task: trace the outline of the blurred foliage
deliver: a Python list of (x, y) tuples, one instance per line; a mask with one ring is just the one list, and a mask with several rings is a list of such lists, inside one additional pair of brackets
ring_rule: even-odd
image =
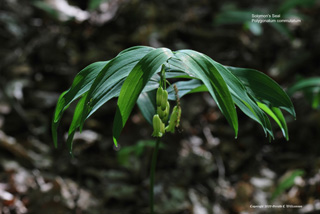
[(110, 0), (90, 0), (89, 3), (88, 9), (90, 10), (94, 10), (98, 8), (103, 2), (107, 2)]
[[(301, 79), (319, 78), (320, 34), (320, 6), (318, 1), (248, 1), (171, 1), (129, 1), (113, 0), (105, 1), (93, 10), (89, 10), (89, 0), (65, 1), (88, 19), (56, 19), (28, 0), (0, 0), (0, 160), (0, 209), (2, 213), (44, 213), (106, 213), (110, 214), (129, 213), (148, 213), (147, 180), (151, 150), (149, 146), (144, 146), (143, 154), (136, 159), (135, 152), (128, 152), (130, 168), (124, 167), (118, 163), (118, 152), (133, 145), (142, 139), (150, 139), (151, 128), (136, 109), (124, 131), (120, 151), (113, 151), (111, 136), (112, 123), (115, 103), (103, 106), (102, 110), (95, 113), (84, 128), (84, 133), (75, 133), (74, 158), (70, 157), (65, 148), (53, 149), (50, 128), (54, 106), (60, 93), (68, 88), (77, 72), (90, 63), (112, 58), (120, 51), (133, 45), (166, 46), (173, 50), (187, 48), (203, 52), (225, 65), (255, 68), (270, 76), (287, 89)], [(206, 95), (188, 95), (181, 104), (184, 110), (181, 133), (173, 136), (167, 136), (163, 142), (169, 149), (159, 151), (156, 185), (156, 197), (159, 213), (218, 213), (265, 212), (249, 208), (250, 204), (268, 204), (272, 194), (281, 183), (281, 176), (299, 169), (303, 170), (302, 182), (286, 188), (272, 203), (304, 205), (302, 209), (291, 209), (286, 211), (305, 213), (317, 213), (320, 199), (320, 152), (318, 143), (320, 139), (320, 111), (312, 109), (303, 89), (292, 94), (298, 120), (289, 120), (288, 125), (290, 141), (286, 143), (281, 137), (281, 131), (274, 122), (275, 142), (268, 143), (259, 127), (239, 113), (239, 122), (242, 126), (237, 141), (233, 140), (233, 134), (215, 105)], [(278, 10), (300, 15), (304, 19), (299, 26), (286, 25), (292, 35), (292, 40), (269, 25), (262, 25), (263, 32), (257, 37), (241, 23), (215, 26), (213, 22), (218, 15), (226, 11), (227, 3), (234, 5), (232, 11), (269, 11), (276, 14)], [(76, 106), (70, 106), (70, 111), (66, 111), (58, 137), (61, 142), (66, 140), (65, 132), (72, 119), (72, 110)], [(285, 113), (284, 118), (290, 119)]]
[(59, 11), (54, 8), (51, 5), (44, 1), (35, 1), (33, 2), (32, 2), (34, 6), (42, 10), (48, 14), (48, 15), (57, 20), (59, 19)]
[[(132, 158), (137, 158), (141, 157), (144, 153), (147, 147), (153, 148), (155, 144), (155, 141), (153, 140), (140, 140), (142, 141), (138, 141), (136, 144), (129, 146), (127, 146), (119, 150), (117, 154), (117, 157), (119, 164), (125, 167), (130, 168), (132, 165)], [(160, 144), (160, 149), (163, 148), (161, 149), (165, 148), (165, 144), (161, 143), (163, 144)]]
[(303, 176), (305, 172), (302, 170), (294, 170), (294, 171), (286, 173), (282, 178), (279, 183), (278, 185), (272, 194), (270, 200), (272, 202), (278, 197), (285, 191), (294, 186), (295, 182), (295, 181), (299, 176)]
[(298, 7), (305, 8), (310, 8), (316, 5), (317, 0), (307, 0), (303, 1), (295, 0), (287, 0), (280, 4), (280, 5), (277, 10), (278, 13), (286, 13), (291, 10)]
[[(226, 24), (242, 24), (244, 29), (250, 30), (252, 34), (257, 36), (261, 36), (263, 32), (263, 24), (261, 23), (252, 22), (253, 17), (252, 16), (253, 14), (257, 15), (272, 14), (280, 14), (280, 17), (283, 19), (294, 17), (301, 19), (302, 21), (307, 19), (311, 17), (309, 17), (300, 13), (295, 10), (298, 7), (309, 8), (315, 5), (317, 1), (313, 0), (301, 1), (297, 0), (291, 1), (293, 0), (288, 0), (278, 5), (280, 6), (274, 8), (270, 8), (256, 9), (248, 11), (248, 10), (244, 11), (236, 8), (235, 4), (225, 4), (221, 12), (217, 14), (214, 20), (215, 25), (219, 26)], [(273, 23), (267, 23), (280, 33), (288, 38), (293, 39), (293, 35), (288, 25), (281, 23), (277, 23), (271, 22)]]
[(320, 109), (320, 77), (315, 77), (311, 78), (303, 78), (300, 80), (299, 80), (294, 84), (290, 87), (288, 89), (288, 93), (291, 97), (292, 96), (298, 92), (302, 92), (306, 98), (307, 98), (311, 105), (313, 109)]

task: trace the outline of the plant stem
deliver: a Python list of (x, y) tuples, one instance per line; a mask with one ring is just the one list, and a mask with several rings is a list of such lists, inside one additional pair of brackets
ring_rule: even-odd
[(160, 138), (157, 138), (155, 147), (153, 152), (151, 165), (150, 174), (150, 214), (154, 214), (154, 179), (155, 171), (157, 160), (157, 156), (159, 148), (160, 140)]

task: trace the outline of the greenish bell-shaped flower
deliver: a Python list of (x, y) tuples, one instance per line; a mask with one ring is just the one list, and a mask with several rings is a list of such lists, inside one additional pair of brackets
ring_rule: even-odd
[(156, 114), (155, 116), (154, 114), (153, 121), (153, 131), (152, 136), (155, 137), (162, 137), (162, 136), (165, 132), (164, 124), (163, 123), (160, 118), (158, 114)]
[(181, 109), (180, 106), (175, 106), (173, 109), (170, 119), (169, 124), (166, 128), (166, 131), (169, 132), (174, 133), (175, 131), (175, 127), (178, 127), (179, 125), (181, 113)]
[(165, 122), (165, 125), (168, 121), (169, 116), (170, 106), (169, 102), (167, 100), (167, 103), (165, 111), (164, 110), (165, 113), (163, 118), (161, 118), (164, 124)]
[(165, 90), (163, 90), (161, 104), (161, 108), (164, 112), (165, 110), (167, 105), (168, 99), (168, 92)]
[(158, 105), (157, 109), (157, 113), (162, 121), (163, 118), (165, 118), (165, 111), (162, 110), (160, 105), (159, 107)]
[(157, 106), (161, 106), (162, 103), (163, 91), (162, 87), (160, 87), (157, 89), (156, 102)]

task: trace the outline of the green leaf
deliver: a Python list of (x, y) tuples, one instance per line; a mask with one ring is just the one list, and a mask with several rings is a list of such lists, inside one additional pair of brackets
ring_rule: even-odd
[(210, 94), (216, 102), (219, 108), (227, 120), (234, 130), (237, 138), (238, 128), (238, 121), (236, 111), (233, 100), (226, 84), (219, 72), (206, 57), (202, 54), (198, 52), (191, 50), (183, 50), (175, 52), (175, 56), (183, 62), (188, 67), (188, 71), (203, 82), (208, 89)]
[(294, 185), (294, 181), (296, 177), (304, 175), (305, 172), (302, 170), (295, 170), (291, 172), (284, 176), (284, 178), (279, 184), (276, 188), (274, 192), (273, 192), (270, 201), (271, 199), (271, 202), (279, 196), (285, 191)]
[(72, 84), (70, 89), (61, 94), (57, 102), (56, 108), (54, 113), (54, 117), (52, 123), (52, 130), (53, 140), (56, 147), (57, 145), (57, 128), (63, 114), (63, 113), (73, 101), (77, 99), (89, 90), (94, 80), (97, 76), (98, 74), (108, 62), (109, 61), (104, 61), (106, 62), (97, 62), (90, 65), (85, 68), (78, 73), (75, 78)]
[(144, 92), (146, 93), (141, 93), (137, 101), (137, 104), (142, 114), (147, 121), (148, 123), (152, 125), (152, 121), (153, 117), (156, 113), (156, 90), (152, 90), (154, 91)]
[[(166, 68), (166, 76), (167, 78), (174, 78), (174, 76), (172, 77), (170, 73), (174, 73), (178, 72), (181, 73), (181, 78), (197, 78), (191, 73), (190, 73), (188, 68), (184, 62), (178, 58), (177, 57), (173, 57), (169, 59), (167, 64), (168, 64)], [(175, 77), (180, 78), (179, 75), (175, 76)]]
[[(179, 98), (188, 93), (208, 91), (216, 102), (218, 106), (237, 135), (238, 131), (238, 121), (235, 106), (236, 105), (249, 117), (261, 124), (266, 133), (273, 137), (270, 121), (266, 113), (273, 118), (283, 131), (284, 135), (288, 140), (288, 130), (280, 108), (284, 109), (295, 116), (293, 105), (284, 91), (271, 78), (260, 72), (250, 69), (226, 67), (216, 62), (206, 55), (190, 50), (182, 50), (174, 53), (165, 48), (156, 49), (143, 46), (137, 46), (121, 51), (113, 60), (95, 63), (82, 70), (76, 77), (70, 89), (62, 94), (59, 98), (52, 123), (52, 131), (54, 143), (57, 147), (57, 128), (63, 113), (73, 101), (82, 97), (78, 103), (68, 133), (67, 143), (71, 153), (73, 136), (78, 128), (82, 129), (85, 120), (91, 115), (102, 105), (111, 99), (119, 96), (113, 127), (113, 137), (115, 145), (126, 122), (136, 102), (142, 113), (148, 122), (152, 124), (152, 118), (155, 113), (155, 98), (154, 89), (158, 88), (160, 79), (159, 72), (165, 71), (167, 78), (184, 78), (192, 80), (176, 82)], [(170, 100), (176, 100), (173, 84), (168, 89)], [(320, 99), (315, 99), (314, 103), (318, 104)]]
[(297, 117), (292, 103), (288, 96), (276, 82), (269, 77), (263, 73), (253, 69), (241, 68), (231, 67), (227, 67), (235, 76), (241, 80), (246, 87), (247, 91), (256, 99), (260, 102), (273, 107), (278, 107), (285, 110), (291, 114), (292, 116)]
[(145, 51), (150, 51), (154, 49), (154, 48), (147, 46), (134, 46), (129, 48), (128, 48), (120, 52), (117, 56), (119, 56), (125, 53), (131, 52), (134, 51), (140, 51), (140, 50), (144, 51), (147, 50)]
[[(260, 124), (263, 128), (266, 134), (269, 133), (272, 138), (273, 136), (269, 119), (264, 114), (257, 105), (256, 103), (247, 92), (247, 91), (245, 87), (239, 79), (237, 78), (224, 66), (211, 59), (210, 57), (204, 55), (215, 67), (219, 72), (225, 81), (231, 93), (232, 97), (233, 100), (238, 107), (248, 116)], [(198, 90), (204, 90), (200, 88), (199, 88)]]
[[(194, 79), (187, 81), (180, 81), (176, 82), (167, 88), (168, 94), (168, 99), (171, 100), (176, 100), (175, 91), (173, 87), (174, 84), (176, 85), (178, 90), (178, 94), (179, 98), (181, 98), (185, 95), (189, 93), (197, 88), (201, 86), (203, 86), (203, 84), (200, 80)], [(206, 87), (205, 89), (207, 91), (208, 91)]]
[(153, 76), (147, 84), (143, 90), (143, 92), (148, 92), (158, 88), (159, 86), (160, 76), (156, 74), (154, 75)]
[(192, 77), (187, 74), (183, 72), (177, 71), (169, 68), (167, 69), (166, 70), (166, 79), (179, 78), (193, 79), (197, 79), (194, 77)]
[(79, 123), (83, 112), (83, 108), (88, 92), (86, 92), (80, 100), (77, 105), (75, 109), (74, 115), (70, 126), (69, 128), (67, 142), (67, 146), (69, 150), (70, 154), (72, 154), (72, 143), (75, 132), (79, 126)]
[(287, 141), (289, 140), (289, 138), (287, 126), (285, 119), (280, 109), (276, 107), (269, 108), (268, 106), (262, 103), (258, 102), (258, 106), (264, 111), (272, 118), (274, 119), (274, 120), (278, 125), (281, 129), (283, 134)]
[[(71, 87), (71, 90), (67, 91), (69, 93), (68, 96), (63, 96), (59, 99), (57, 108), (62, 109), (64, 103), (60, 100), (64, 97), (68, 99), (69, 104), (80, 96), (85, 92), (88, 92), (89, 87), (92, 85), (93, 79), (91, 82), (92, 76), (92, 72), (90, 77), (84, 75), (82, 79), (79, 79), (78, 76), (75, 78), (74, 83), (75, 87)], [(73, 139), (74, 134), (77, 129), (81, 124), (82, 116), (83, 118), (85, 114), (85, 120), (95, 111), (91, 110), (88, 114), (83, 113), (86, 106), (92, 104), (92, 99), (87, 99), (87, 94), (79, 102), (76, 109), (72, 123), (69, 129), (69, 133), (67, 143), (69, 148), (71, 148), (71, 144)], [(119, 96), (121, 87), (125, 79), (124, 77), (117, 82), (115, 81), (113, 85), (109, 85), (109, 90), (105, 93), (103, 98), (105, 103), (106, 102), (115, 97)], [(157, 78), (153, 79), (148, 82), (147, 86), (144, 91), (152, 90), (158, 87)], [(56, 134), (56, 130), (58, 123), (52, 123), (52, 129), (54, 134), (53, 138), (56, 145), (57, 138)], [(135, 50), (141, 49), (145, 49), (145, 47), (140, 46), (133, 49), (132, 47), (130, 51)], [(129, 50), (125, 51), (120, 54), (128, 53)], [(85, 88), (82, 88), (83, 84), (87, 84)], [(97, 72), (95, 72), (95, 76), (97, 76)], [(82, 80), (88, 80), (83, 82)], [(126, 57), (128, 55), (123, 55)], [(80, 73), (78, 75), (80, 75), (81, 71)]]
[(97, 62), (90, 65), (85, 68), (78, 73), (75, 78), (72, 84), (70, 89), (64, 93), (64, 95), (58, 101), (54, 116), (54, 122), (58, 122), (60, 120), (63, 113), (72, 102), (77, 99), (89, 90), (94, 80), (97, 76), (100, 71), (108, 64), (108, 60), (104, 62)]
[[(83, 114), (84, 107), (86, 106), (86, 100), (88, 93), (86, 93), (86, 95), (81, 98), (76, 107), (72, 122), (69, 128), (68, 135), (67, 143), (69, 150), (70, 148), (70, 154), (72, 151), (72, 141), (76, 130), (80, 127), (81, 123), (80, 121), (81, 121)], [(115, 97), (119, 96), (122, 85), (123, 85), (124, 79), (122, 79), (114, 86), (109, 91), (105, 96), (104, 98), (106, 102)], [(89, 114), (86, 119), (90, 116)]]
[(207, 56), (206, 56), (210, 61), (216, 68), (220, 73), (225, 81), (231, 93), (233, 99), (236, 105), (248, 116), (260, 124), (263, 128), (266, 134), (268, 133), (273, 137), (272, 131), (269, 126), (270, 122), (258, 106), (257, 104), (248, 92), (243, 83), (224, 66), (219, 63), (218, 63)]
[(132, 48), (128, 51), (123, 52), (109, 62), (102, 70), (98, 75), (92, 85), (90, 89), (86, 100), (82, 117), (80, 123), (80, 131), (82, 128), (85, 120), (96, 111), (96, 110), (113, 97), (118, 96), (115, 92), (118, 92), (114, 88), (115, 85), (118, 85), (118, 83), (126, 78), (139, 61), (142, 58), (149, 52), (154, 49), (150, 47), (143, 47), (141, 46), (137, 48)]
[(275, 138), (274, 137), (269, 119), (268, 118), (261, 110), (255, 102), (249, 101), (249, 103), (240, 98), (239, 96), (232, 94), (234, 96), (232, 96), (236, 104), (241, 110), (242, 112), (252, 119), (257, 122), (261, 125), (265, 132), (266, 136), (269, 134), (270, 137), (273, 138)]
[(124, 126), (137, 100), (139, 95), (150, 79), (157, 71), (160, 71), (160, 66), (166, 62), (169, 58), (173, 56), (171, 50), (164, 48), (160, 48), (150, 52), (141, 59), (132, 70), (126, 79), (122, 87), (119, 97), (117, 105), (117, 109), (114, 121), (113, 130), (113, 137), (115, 145), (117, 146), (117, 141)]
[(273, 112), (280, 122), (281, 126), (278, 124), (281, 129), (283, 134), (287, 141), (289, 140), (289, 135), (286, 121), (281, 110), (282, 109), (280, 109), (276, 107), (271, 107), (272, 112)]
[[(219, 71), (226, 83), (231, 93), (233, 100), (238, 107), (248, 116), (260, 124), (264, 129), (266, 134), (268, 133), (273, 139), (273, 135), (270, 122), (266, 116), (261, 110), (256, 103), (247, 93), (246, 89), (242, 83), (228, 70), (223, 66), (213, 60), (207, 56), (205, 56), (215, 67)], [(207, 91), (209, 90), (198, 80), (192, 80), (190, 81), (180, 81), (176, 83), (179, 93), (179, 97), (181, 97), (188, 93), (193, 93)], [(169, 99), (171, 100), (175, 100), (175, 94), (172, 86), (168, 87)]]

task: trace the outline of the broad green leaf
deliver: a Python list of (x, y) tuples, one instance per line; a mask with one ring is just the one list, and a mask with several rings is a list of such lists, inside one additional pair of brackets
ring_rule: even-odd
[(231, 67), (227, 67), (235, 76), (241, 80), (246, 87), (248, 92), (256, 99), (261, 102), (269, 106), (278, 107), (285, 110), (291, 114), (292, 116), (296, 117), (295, 111), (292, 102), (288, 96), (276, 82), (269, 77), (263, 73), (253, 69), (241, 68)]
[[(85, 105), (85, 102), (87, 94), (86, 95), (82, 97), (80, 101), (78, 102), (74, 115), (72, 122), (69, 129), (67, 143), (69, 150), (70, 148), (70, 153), (72, 149), (72, 142), (75, 131), (79, 128), (80, 124), (81, 117), (83, 113), (83, 109)], [(116, 85), (112, 87), (112, 89), (108, 91), (104, 98), (106, 102), (115, 97), (118, 97), (120, 93), (120, 91), (125, 79), (121, 79)], [(154, 86), (152, 87), (149, 86), (149, 90), (154, 90), (155, 88)], [(88, 118), (94, 112), (90, 112), (90, 114), (86, 117)], [(144, 93), (148, 93), (148, 89), (147, 92)], [(151, 82), (147, 83), (150, 84), (150, 83)]]
[[(110, 100), (111, 99), (115, 97), (118, 97), (120, 93), (121, 89), (122, 86), (125, 80), (125, 78), (123, 78), (117, 82), (105, 93), (103, 97), (103, 101), (99, 102), (98, 103), (99, 107)], [(90, 110), (85, 119), (86, 119), (92, 115), (98, 108), (95, 108), (95, 110), (90, 109)], [(86, 102), (84, 107), (91, 104), (90, 103), (93, 101), (90, 99), (88, 104), (87, 102)], [(80, 128), (83, 125), (81, 120), (80, 124)], [(88, 98), (87, 99), (88, 101)], [(86, 104), (87, 103), (87, 105)]]
[(211, 95), (216, 102), (221, 111), (226, 118), (230, 125), (231, 125), (235, 132), (236, 138), (238, 131), (238, 121), (235, 107), (230, 93), (226, 84), (224, 80), (220, 74), (217, 70), (207, 58), (201, 54), (195, 51), (189, 50), (183, 50), (175, 52), (175, 56), (183, 62), (188, 68), (188, 72), (189, 72), (201, 80), (205, 85), (208, 89)]
[(125, 53), (133, 51), (146, 50), (153, 50), (154, 48), (146, 46), (134, 46), (129, 48), (128, 48), (120, 52), (117, 56), (121, 55)]
[[(225, 81), (231, 93), (232, 97), (232, 98), (235, 103), (245, 114), (259, 123), (263, 128), (266, 134), (269, 133), (272, 138), (273, 136), (269, 119), (268, 119), (257, 105), (255, 101), (254, 102), (247, 93), (245, 86), (243, 85), (241, 81), (236, 78), (229, 70), (222, 65), (216, 62), (207, 56), (203, 55), (204, 56), (214, 65), (215, 69), (217, 69), (218, 70)], [(193, 92), (205, 91), (205, 87), (204, 89), (203, 86), (199, 86), (196, 90), (195, 86), (190, 92), (192, 93)], [(190, 93), (185, 91), (184, 93)]]
[[(81, 99), (78, 103), (76, 108), (72, 122), (69, 129), (68, 134), (67, 144), (69, 149), (70, 149), (70, 154), (72, 151), (72, 142), (75, 132), (79, 127), (80, 125), (80, 121), (83, 113), (83, 109), (85, 105), (85, 99), (86, 101), (87, 92)], [(120, 93), (121, 88), (125, 79), (124, 78), (118, 82), (115, 86), (113, 86), (111, 90), (110, 89), (104, 98), (106, 102), (115, 97), (118, 97)], [(156, 86), (152, 81), (150, 81), (145, 88), (144, 90), (146, 94), (147, 93), (151, 90), (153, 90), (158, 87), (158, 83)], [(87, 117), (86, 119), (93, 113), (92, 111)]]
[(285, 191), (294, 185), (294, 182), (296, 177), (304, 175), (305, 172), (302, 170), (294, 170), (286, 175), (276, 188), (274, 192), (272, 193), (270, 201), (272, 202), (273, 201)]
[[(260, 124), (261, 124), (267, 134), (268, 133), (273, 139), (273, 135), (271, 127), (269, 120), (255, 103), (250, 98), (245, 95), (245, 99), (249, 99), (248, 102), (254, 107), (252, 107), (246, 102), (242, 100), (241, 99), (234, 91), (231, 91), (231, 94), (234, 101), (237, 106), (248, 116)], [(175, 83), (173, 83), (177, 85), (179, 98), (180, 98), (187, 94), (192, 93), (204, 92), (208, 92), (208, 90), (206, 86), (199, 80), (191, 80), (189, 81), (179, 81)], [(171, 100), (175, 100), (175, 93), (172, 85), (167, 89), (169, 94), (168, 99)], [(260, 118), (256, 116), (259, 114)], [(255, 113), (256, 110), (259, 113)]]
[(81, 96), (88, 91), (91, 86), (91, 85), (98, 74), (108, 62), (109, 61), (104, 61), (106, 62), (97, 62), (90, 65), (85, 68), (78, 73), (75, 78), (72, 84), (70, 89), (64, 92), (59, 98), (57, 102), (56, 108), (54, 113), (54, 117), (52, 123), (52, 134), (55, 147), (57, 147), (57, 128), (63, 114), (63, 113), (73, 101), (77, 99)]
[[(259, 111), (256, 109), (257, 105), (252, 103), (251, 104), (251, 105), (246, 102), (245, 102), (238, 96), (232, 94), (233, 99), (242, 112), (252, 119), (260, 124), (263, 128), (265, 132), (266, 136), (267, 136), (268, 133), (271, 138), (275, 138), (274, 137), (269, 119), (268, 118), (263, 112), (261, 114), (260, 109), (259, 107)], [(254, 112), (259, 112), (259, 116)]]
[(158, 88), (159, 86), (160, 76), (156, 74), (152, 76), (152, 77), (143, 90), (143, 92), (148, 92)]
[(281, 124), (281, 126), (278, 124), (281, 129), (283, 134), (287, 141), (289, 140), (289, 135), (286, 121), (281, 110), (279, 108), (275, 107), (271, 107), (272, 112), (273, 112), (280, 122)]
[[(81, 98), (76, 107), (72, 122), (69, 128), (68, 135), (67, 143), (69, 150), (70, 148), (70, 154), (72, 151), (72, 141), (75, 133), (78, 128), (80, 127), (81, 123), (82, 122), (80, 122), (83, 115), (83, 110), (86, 104), (86, 98), (88, 93), (86, 93), (86, 95)], [(124, 79), (122, 79), (114, 86), (112, 88), (105, 96), (105, 100), (106, 102), (115, 97), (118, 97), (120, 93), (121, 87), (123, 85)], [(90, 116), (94, 112), (90, 112), (86, 119)]]
[(54, 116), (54, 122), (58, 122), (61, 118), (62, 115), (64, 111), (68, 105), (88, 91), (92, 84), (94, 80), (97, 76), (100, 71), (105, 67), (108, 62), (109, 61), (104, 61), (106, 62), (97, 62), (90, 65), (85, 68), (78, 73), (75, 78), (72, 84), (70, 89), (65, 92), (62, 97), (60, 97), (57, 103), (57, 104)]
[[(194, 74), (190, 73), (188, 68), (184, 62), (180, 59), (176, 57), (173, 57), (169, 59), (167, 65), (166, 70), (168, 74), (169, 78), (171, 78), (170, 76), (170, 72), (183, 72), (182, 78), (196, 78), (196, 76)], [(167, 73), (166, 76), (167, 78)]]
[(198, 87), (193, 89), (188, 93), (195, 93), (204, 92), (208, 92), (208, 90), (206, 86), (202, 84), (203, 85), (201, 85)]
[(83, 112), (83, 108), (88, 92), (86, 92), (80, 100), (77, 105), (75, 109), (75, 110), (71, 124), (69, 128), (67, 142), (67, 146), (71, 155), (72, 152), (72, 142), (75, 132), (79, 126), (79, 123)]
[(195, 77), (192, 77), (187, 74), (183, 72), (178, 71), (170, 69), (166, 69), (166, 79), (177, 78), (195, 79)]
[(121, 89), (117, 105), (117, 109), (114, 121), (113, 130), (113, 137), (115, 145), (117, 146), (117, 141), (124, 126), (141, 92), (148, 82), (153, 75), (159, 70), (161, 65), (165, 63), (169, 58), (173, 56), (171, 50), (164, 48), (160, 48), (150, 52), (141, 59), (132, 70), (126, 79)]
[(147, 121), (148, 123), (152, 125), (152, 119), (156, 112), (156, 92), (154, 89), (153, 91), (145, 92), (146, 93), (141, 93), (137, 101), (137, 104), (142, 114)]
[(110, 95), (111, 97), (117, 96), (116, 94), (112, 95), (110, 93), (115, 85), (128, 76), (130, 72), (136, 65), (139, 61), (142, 58), (149, 52), (154, 49), (149, 47), (141, 47), (137, 48), (131, 48), (130, 51), (125, 51), (121, 54), (120, 54), (109, 62), (98, 75), (92, 85), (90, 89), (85, 103), (86, 103), (80, 123), (80, 130), (82, 129), (85, 119), (96, 111), (100, 107), (110, 99)]
[[(54, 114), (54, 118), (52, 124), (52, 130), (53, 140), (56, 147), (57, 145), (57, 129), (58, 125), (63, 113), (73, 101), (77, 99), (89, 90), (95, 80), (100, 72), (104, 70), (109, 61), (103, 62), (97, 62), (90, 65), (85, 68), (78, 73), (75, 78), (72, 84), (70, 89), (63, 93), (60, 97), (57, 103), (56, 109)], [(150, 50), (153, 48), (141, 46), (130, 48), (123, 51), (118, 55), (126, 53), (134, 50), (136, 51), (141, 50), (143, 51), (147, 49)], [(91, 103), (88, 100), (84, 103)], [(85, 118), (89, 117), (93, 112), (89, 116), (85, 115)], [(114, 87), (112, 84), (110, 88)], [(108, 97), (111, 95), (107, 95)], [(114, 95), (117, 96), (119, 95)], [(81, 124), (81, 119), (80, 122)]]
[[(270, 121), (257, 105), (250, 97), (247, 93), (246, 89), (242, 83), (228, 70), (223, 66), (210, 58), (204, 55), (215, 67), (219, 71), (226, 83), (231, 93), (232, 98), (237, 106), (248, 116), (259, 123), (264, 128), (266, 135), (268, 132), (272, 138), (273, 136), (271, 128)], [(180, 81), (176, 83), (177, 87), (179, 91), (179, 97), (181, 97), (188, 93), (193, 93), (207, 91), (209, 90), (198, 80), (192, 80), (190, 81)], [(175, 100), (175, 94), (172, 86), (168, 88), (169, 99)]]
[(264, 111), (272, 118), (274, 119), (274, 120), (278, 125), (281, 129), (283, 134), (287, 141), (289, 138), (287, 126), (285, 119), (280, 109), (276, 107), (269, 108), (268, 106), (262, 103), (258, 102), (258, 106)]
[(251, 97), (248, 93), (245, 87), (240, 80), (231, 73), (226, 67), (206, 56), (207, 58), (215, 67), (218, 70), (225, 81), (231, 93), (233, 99), (236, 105), (248, 116), (257, 122), (261, 125), (265, 132), (265, 134), (269, 133), (272, 137), (272, 130), (269, 129), (269, 123), (270, 123), (256, 103)]
[[(178, 94), (179, 98), (180, 98), (189, 93), (193, 90), (203, 85), (203, 84), (200, 80), (194, 79), (193, 80), (185, 81), (179, 81), (174, 83), (169, 87), (167, 88), (168, 94), (168, 99), (171, 100), (176, 100), (175, 89), (174, 91), (173, 85), (176, 85), (178, 90)], [(206, 87), (206, 91), (208, 91), (207, 89)]]
[(102, 105), (111, 99), (119, 96), (113, 127), (113, 138), (116, 146), (121, 132), (136, 102), (147, 122), (152, 123), (152, 117), (155, 113), (155, 98), (154, 89), (158, 88), (160, 78), (158, 74), (164, 65), (167, 79), (176, 79), (180, 78), (191, 79), (186, 81), (179, 81), (168, 87), (169, 100), (176, 100), (173, 85), (177, 85), (179, 98), (189, 93), (208, 91), (216, 102), (218, 106), (237, 135), (238, 129), (238, 121), (235, 106), (236, 105), (249, 117), (261, 124), (265, 131), (273, 137), (270, 121), (266, 114), (273, 118), (283, 131), (284, 135), (288, 140), (288, 130), (280, 108), (284, 109), (295, 116), (294, 110), (291, 101), (279, 85), (263, 73), (250, 69), (226, 67), (216, 62), (207, 56), (198, 52), (190, 50), (183, 50), (172, 53), (170, 49), (162, 48), (157, 49), (143, 46), (136, 46), (122, 51), (111, 61), (94, 63), (82, 70), (76, 77), (70, 89), (62, 94), (59, 98), (52, 123), (52, 131), (55, 147), (57, 143), (57, 127), (63, 113), (73, 101), (82, 96), (75, 110), (74, 116), (68, 132), (69, 134), (67, 141), (70, 152), (72, 148), (72, 141), (75, 132), (78, 128), (82, 129), (85, 120), (91, 115)]

